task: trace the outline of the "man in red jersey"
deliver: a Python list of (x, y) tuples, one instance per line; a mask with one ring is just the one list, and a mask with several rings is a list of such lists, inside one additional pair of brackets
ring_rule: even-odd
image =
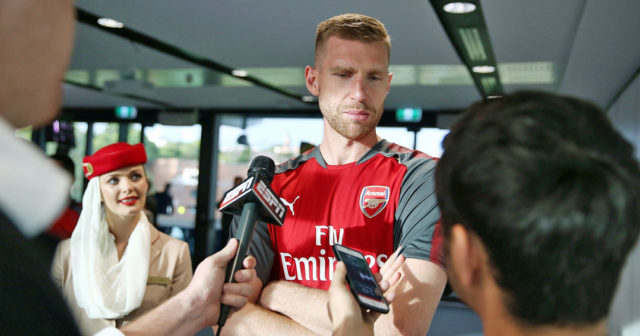
[(315, 64), (305, 68), (306, 84), (309, 91), (319, 98), (319, 106), (324, 118), (324, 135), (320, 145), (279, 166), (271, 186), (288, 208), (286, 221), (282, 227), (261, 223), (257, 226), (251, 253), (258, 259), (257, 271), (264, 285), (258, 302), (233, 314), (222, 333), (273, 335), (329, 334), (332, 330), (327, 310), (327, 292), (336, 263), (332, 250), (333, 244), (340, 244), (357, 249), (364, 254), (373, 272), (377, 272), (392, 253), (402, 245), (406, 260), (400, 271), (400, 280), (388, 290), (396, 298), (389, 313), (375, 322), (374, 331), (385, 335), (396, 334), (425, 335), (446, 282), (446, 274), (442, 267), (440, 225), (433, 179), (435, 160), (422, 153), (407, 149), (380, 138), (376, 132), (392, 77), (389, 71), (390, 39), (382, 23), (372, 17), (356, 14), (338, 15), (321, 23), (317, 28)]

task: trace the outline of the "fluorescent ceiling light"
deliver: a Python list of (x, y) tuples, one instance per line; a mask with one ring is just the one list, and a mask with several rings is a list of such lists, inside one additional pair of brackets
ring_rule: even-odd
[(98, 24), (105, 27), (110, 28), (115, 28), (117, 29), (125, 27), (123, 23), (113, 19), (109, 18), (99, 18), (97, 21)]
[(495, 67), (493, 66), (484, 65), (482, 66), (476, 66), (472, 67), (472, 70), (473, 72), (481, 74), (492, 73), (495, 71)]
[(146, 79), (153, 83), (158, 87), (201, 87), (215, 84), (218, 77), (201, 68), (185, 68), (183, 69), (146, 69)]
[[(304, 67), (252, 67), (243, 69), (256, 78), (263, 80), (273, 85), (287, 87), (305, 87), (305, 82)], [(239, 77), (225, 76), (220, 77), (220, 85), (233, 87), (242, 86), (252, 86), (252, 83), (244, 80), (239, 80)]]
[(83, 70), (70, 70), (65, 73), (65, 75), (64, 79), (69, 81), (87, 84), (91, 83), (90, 78), (91, 80), (89, 71)]
[(463, 65), (422, 65), (417, 67), (416, 82), (406, 84), (402, 82), (402, 78), (400, 77), (403, 73), (394, 69), (402, 66), (390, 66), (390, 71), (394, 72), (394, 77), (392, 81), (392, 86), (407, 85), (427, 85), (431, 86), (448, 85), (472, 85), (473, 81), (467, 68)]
[(485, 77), (481, 78), (481, 84), (484, 89), (485, 94), (486, 93), (490, 93), (494, 91), (497, 85), (497, 80), (493, 77)]
[(232, 70), (231, 73), (233, 76), (240, 77), (246, 77), (248, 76), (248, 72), (244, 70)]
[(463, 14), (472, 12), (476, 9), (476, 5), (473, 4), (468, 2), (451, 2), (443, 6), (444, 11), (445, 11), (452, 14)]
[(306, 95), (302, 97), (302, 101), (305, 102), (315, 102), (315, 97), (313, 96)]
[(485, 98), (490, 99), (495, 99), (500, 98), (503, 96), (499, 95), (490, 95)]
[(502, 63), (497, 66), (500, 74), (500, 80), (502, 84), (541, 84), (554, 83), (556, 78), (554, 66), (553, 62), (524, 62), (520, 63)]
[(461, 39), (466, 52), (471, 61), (484, 61), (488, 58), (483, 44), (480, 38), (480, 35), (476, 27), (472, 28), (460, 28), (458, 32)]

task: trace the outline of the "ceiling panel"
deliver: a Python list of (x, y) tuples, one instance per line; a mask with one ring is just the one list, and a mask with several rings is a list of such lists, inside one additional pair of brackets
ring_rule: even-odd
[[(259, 1), (255, 0), (159, 0), (149, 1), (113, 0), (107, 1), (77, 0), (78, 7), (89, 12), (118, 19), (131, 28), (160, 40), (233, 68), (248, 68), (251, 74), (301, 94), (307, 94), (302, 77), (304, 66), (313, 62), (315, 26), (322, 20), (340, 13), (358, 12), (380, 18), (392, 36), (392, 68), (396, 75), (386, 103), (386, 108), (417, 106), (430, 110), (462, 109), (480, 97), (449, 40), (428, 0), (389, 1), (385, 0), (306, 1), (292, 0)], [(603, 1), (569, 0), (487, 0), (481, 2), (505, 90), (540, 89), (565, 92), (590, 98), (603, 105), (614, 96), (640, 64), (640, 46), (636, 35), (640, 28), (640, 0)], [(95, 83), (99, 70), (110, 70), (122, 76), (134, 73), (138, 79), (156, 83), (156, 88), (146, 94), (182, 107), (293, 109), (316, 109), (315, 105), (306, 104), (252, 85), (237, 85), (238, 80), (220, 77), (201, 67), (79, 23), (76, 45), (71, 66), (76, 77)], [(114, 106), (124, 99), (81, 89), (66, 88), (65, 106)], [(189, 70), (198, 74), (187, 79)], [(181, 83), (180, 73), (185, 73), (185, 81)]]
[(640, 67), (640, 16), (640, 1), (634, 0), (619, 0), (617, 1), (588, 1), (571, 52), (563, 82), (560, 88), (561, 92), (592, 100), (605, 108), (631, 77)]

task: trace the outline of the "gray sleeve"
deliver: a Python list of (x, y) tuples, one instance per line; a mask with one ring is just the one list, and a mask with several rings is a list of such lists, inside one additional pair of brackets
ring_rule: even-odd
[(406, 164), (408, 169), (403, 181), (398, 205), (395, 216), (394, 235), (394, 250), (403, 245), (405, 258), (413, 258), (430, 261), (443, 266), (441, 232), (439, 223), (440, 215), (435, 192), (435, 182), (434, 178), (436, 161), (429, 158), (411, 158)]
[[(255, 269), (258, 277), (262, 282), (264, 286), (269, 279), (271, 272), (274, 256), (274, 252), (271, 247), (271, 241), (267, 223), (260, 221), (258, 221), (253, 235), (251, 244), (249, 248), (249, 254), (255, 257), (257, 262)], [(239, 220), (240, 216), (234, 216), (230, 228), (230, 237), (233, 237), (237, 238), (236, 234), (238, 230)]]

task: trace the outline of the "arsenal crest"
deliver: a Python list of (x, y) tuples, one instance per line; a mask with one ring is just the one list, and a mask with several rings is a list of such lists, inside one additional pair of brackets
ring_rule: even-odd
[(389, 187), (383, 186), (368, 186), (363, 188), (360, 196), (359, 203), (360, 208), (364, 214), (367, 218), (372, 218), (381, 212), (386, 206), (388, 202), (389, 198), (390, 191)]

